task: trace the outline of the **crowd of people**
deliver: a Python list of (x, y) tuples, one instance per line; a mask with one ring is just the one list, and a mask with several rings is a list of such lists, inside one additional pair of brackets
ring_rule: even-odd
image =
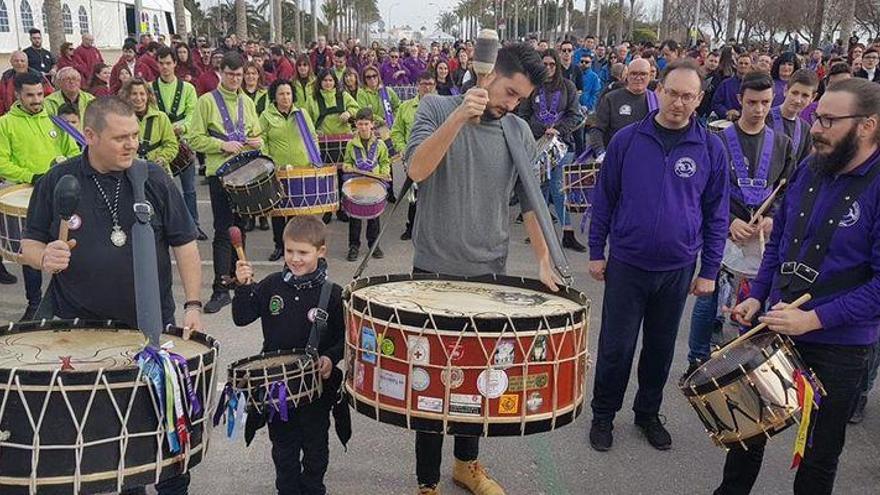
[[(267, 287), (293, 287), (290, 297), (317, 299), (326, 271), (324, 225), (334, 220), (245, 219), (237, 214), (217, 174), (243, 152), (259, 150), (282, 167), (315, 167), (314, 149), (322, 149), (322, 161), (340, 164), (339, 174), (369, 174), (392, 185), (392, 158), (399, 155), (419, 189), (409, 200), (408, 223), (399, 239), (415, 243), (414, 271), (466, 275), (504, 272), (507, 246), (492, 246), (477, 252), (466, 240), (475, 235), (507, 240), (507, 221), (471, 233), (448, 221), (464, 194), (448, 185), (465, 182), (501, 192), (481, 198), (480, 212), (502, 212), (515, 195), (545, 283), (555, 289), (545, 242), (530, 205), (520, 193), (512, 166), (479, 167), (506, 155), (500, 121), (512, 113), (522, 118), (522, 145), (530, 151), (542, 136), (564, 142), (567, 152), (541, 185), (562, 232), (561, 246), (588, 258), (588, 274), (605, 285), (589, 441), (598, 452), (613, 448), (613, 420), (622, 407), (639, 336), (643, 333), (634, 419), (652, 446), (665, 451), (673, 443), (660, 415), (663, 390), (672, 367), (674, 344), (688, 294), (698, 296), (691, 320), (688, 375), (708, 360), (711, 339), (723, 320), (722, 307), (742, 325), (750, 325), (768, 301), (762, 320), (774, 331), (793, 336), (807, 364), (821, 376), (827, 391), (794, 486), (805, 493), (831, 493), (847, 421), (860, 422), (878, 368), (878, 291), (877, 186), (856, 179), (876, 177), (880, 115), (880, 41), (799, 53), (729, 42), (715, 50), (702, 41), (686, 49), (673, 40), (607, 46), (593, 36), (503, 43), (494, 80), (485, 88), (477, 87), (474, 42), (365, 44), (353, 39), (331, 43), (321, 36), (306, 48), (227, 36), (214, 48), (203, 35), (186, 43), (172, 35), (169, 46), (147, 34), (124, 42), (119, 60), (109, 65), (90, 34), (84, 34), (80, 45), (62, 44), (57, 58), (43, 47), (40, 30), (32, 29), (30, 48), (12, 54), (0, 83), (0, 177), (10, 183), (33, 184), (45, 196), (41, 182), (53, 163), (76, 157), (88, 142), (89, 160), (135, 155), (171, 172), (183, 141), (196, 153), (196, 162), (178, 175), (182, 201), (166, 200), (161, 211), (184, 205), (187, 216), (169, 213), (164, 241), (192, 269), (189, 247), (210, 237), (202, 230), (196, 199), (197, 172), (206, 176), (211, 206), (213, 271), (212, 295), (205, 305), (187, 289), (187, 326), (201, 327), (196, 312), (215, 313), (231, 303), (237, 325), (263, 318), (266, 339), (278, 332), (277, 314), (265, 315)], [(297, 483), (308, 493), (322, 493), (328, 425), (324, 410), (314, 451), (291, 429), (270, 428), (280, 494)], [(585, 247), (564, 201), (563, 167), (586, 160), (601, 164)], [(32, 319), (42, 304), (42, 271), (67, 269), (71, 247), (51, 241), (47, 222), (23, 269), (27, 306), (23, 319)], [(274, 230), (275, 248), (268, 260), (286, 260), (281, 274), (254, 286), (252, 266), (237, 257), (228, 233), (230, 228)], [(718, 494), (748, 493), (758, 475), (765, 438), (729, 451)], [(505, 493), (477, 462), (478, 442), (456, 437), (454, 478), (479, 495)], [(441, 436), (420, 433), (416, 441), (420, 494), (438, 494)], [(737, 274), (725, 269), (729, 249), (758, 244), (761, 254), (746, 295), (730, 288)], [(93, 180), (107, 209), (107, 231), (121, 230), (119, 217), (105, 191), (119, 190), (118, 166), (98, 170), (112, 176)], [(336, 220), (349, 223), (348, 262), (359, 257), (363, 223), (339, 211)], [(136, 117), (138, 134), (114, 138), (106, 116)], [(322, 343), (321, 373), (327, 378), (341, 358), (339, 342)], [(84, 301), (69, 315), (132, 319), (123, 307), (91, 312)], [(796, 220), (815, 213), (818, 223), (855, 227), (834, 237)], [(809, 310), (787, 307), (794, 296), (810, 291), (815, 299)], [(379, 219), (366, 220), (366, 244), (378, 243)], [(167, 482), (159, 493), (181, 493), (189, 479)], [(322, 147), (325, 138), (346, 137), (336, 155)], [(51, 289), (53, 300), (71, 301), (69, 284)], [(289, 474), (284, 466), (299, 463), (299, 448), (304, 452), (302, 477)], [(822, 255), (801, 259), (800, 244), (815, 244)], [(173, 319), (173, 302), (163, 298), (165, 320)], [(18, 281), (3, 267), (0, 284)], [(341, 312), (338, 291), (332, 296), (333, 314)], [(284, 348), (286, 342), (264, 346), (264, 351)], [(482, 115), (485, 126), (466, 125)], [(302, 314), (295, 327), (309, 327)]]

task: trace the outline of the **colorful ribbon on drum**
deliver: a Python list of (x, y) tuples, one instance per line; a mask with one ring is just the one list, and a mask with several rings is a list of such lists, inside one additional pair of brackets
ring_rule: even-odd
[[(243, 391), (236, 392), (233, 388), (231, 383), (227, 383), (220, 395), (218, 404), (213, 416), (213, 426), (217, 426), (225, 419), (227, 438), (232, 439), (236, 438), (241, 430), (246, 426), (248, 415), (247, 407), (248, 399), (247, 393)], [(290, 407), (288, 400), (288, 391), (285, 383), (281, 381), (270, 382), (266, 390), (264, 398), (264, 414), (268, 414), (268, 421), (272, 422), (277, 414), (283, 422), (289, 421)], [(246, 437), (247, 443), (251, 441)]]
[(277, 412), (283, 422), (287, 422), (289, 418), (289, 414), (287, 398), (287, 388), (285, 382), (276, 381), (269, 384), (266, 400), (268, 404), (269, 417), (268, 420), (272, 422)]
[(179, 453), (189, 442), (189, 435), (191, 423), (191, 415), (201, 414), (202, 408), (194, 390), (185, 357), (170, 351), (171, 346), (167, 344), (161, 350), (147, 347), (137, 354), (136, 359), (143, 376), (151, 383), (159, 405), (160, 421), (164, 422), (169, 450), (173, 453)]
[(797, 468), (802, 460), (805, 452), (806, 445), (812, 441), (809, 437), (810, 432), (809, 428), (811, 421), (811, 416), (814, 405), (817, 409), (822, 396), (816, 391), (817, 387), (809, 374), (801, 370), (795, 370), (793, 376), (797, 392), (797, 396), (798, 404), (801, 408), (801, 418), (794, 447), (793, 460), (792, 459), (791, 469)]

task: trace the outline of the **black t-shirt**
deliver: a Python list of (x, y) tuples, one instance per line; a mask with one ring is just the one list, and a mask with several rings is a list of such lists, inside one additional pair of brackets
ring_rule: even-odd
[(686, 126), (680, 129), (670, 129), (663, 126), (654, 119), (651, 120), (662, 142), (664, 153), (668, 155), (671, 150), (676, 146), (687, 131), (689, 130), (690, 126)]
[(28, 66), (32, 69), (38, 71), (42, 74), (47, 74), (56, 63), (55, 57), (47, 50), (43, 48), (37, 49), (31, 46), (23, 50), (28, 59)]
[[(124, 172), (100, 174), (87, 162), (86, 153), (53, 167), (36, 184), (30, 200), (24, 238), (46, 243), (57, 239), (60, 220), (53, 198), (54, 186), (63, 175), (72, 175), (79, 180), (81, 192), (78, 205), (70, 223), (69, 238), (78, 241), (72, 252), (68, 269), (54, 276), (47, 293), (54, 303), (55, 315), (62, 318), (115, 319), (136, 328), (137, 319), (133, 268), (131, 227), (135, 222), (132, 187)], [(145, 189), (147, 199), (155, 211), (151, 221), (155, 235), (163, 320), (164, 324), (172, 323), (174, 318), (174, 304), (171, 292), (171, 264), (169, 247), (180, 246), (196, 240), (197, 232), (180, 193), (162, 167), (150, 163)], [(112, 222), (110, 210), (94, 183), (97, 179), (111, 203), (115, 195), (117, 181), (121, 180), (119, 196), (118, 220), (128, 240), (124, 246), (118, 248), (111, 243)]]

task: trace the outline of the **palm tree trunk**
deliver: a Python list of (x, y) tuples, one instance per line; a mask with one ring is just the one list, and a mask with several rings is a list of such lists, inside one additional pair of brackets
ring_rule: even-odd
[(732, 38), (736, 38), (736, 28), (738, 0), (729, 0), (728, 6), (727, 23), (725, 34), (728, 39)]
[(629, 25), (627, 37), (631, 39), (633, 37), (635, 20), (634, 10), (635, 0), (629, 0)]
[(591, 0), (585, 0), (584, 5), (584, 35), (590, 34), (589, 21), (591, 6)]
[(53, 52), (57, 54), (61, 46), (66, 40), (63, 24), (62, 15), (61, 0), (44, 0), (43, 6), (46, 10), (48, 23), (47, 30), (50, 45)]
[(235, 32), (240, 41), (243, 42), (248, 39), (247, 24), (247, 8), (245, 0), (235, 0), (235, 16), (236, 20), (235, 27)]
[[(825, 14), (825, 8), (826, 0), (817, 0), (816, 11), (814, 15), (814, 21), (811, 32), (811, 47), (814, 48), (818, 47), (821, 40), (822, 28), (824, 24)], [(844, 38), (844, 42), (849, 39), (849, 34), (844, 34), (842, 37)]]
[(301, 37), (301, 8), (300, 0), (294, 0), (293, 4), (294, 14), (294, 34), (293, 38), (297, 48), (302, 50)]
[(312, 33), (311, 40), (317, 40), (318, 35), (317, 18), (317, 11), (316, 0), (311, 0), (311, 15)]
[(188, 33), (186, 27), (185, 5), (183, 0), (174, 0), (174, 7), (175, 13), (174, 17), (175, 27), (175, 33), (179, 35), (185, 44), (188, 40)]
[(843, 14), (840, 25), (840, 37), (845, 40), (848, 40), (851, 35), (852, 35), (856, 3), (856, 0), (845, 0), (842, 6)]
[(624, 30), (625, 17), (624, 12), (624, 0), (618, 0), (618, 20), (616, 30), (616, 39), (619, 44), (623, 40)]

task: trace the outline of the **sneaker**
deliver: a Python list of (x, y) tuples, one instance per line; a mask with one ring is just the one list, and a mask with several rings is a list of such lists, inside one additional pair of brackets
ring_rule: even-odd
[(11, 285), (16, 284), (18, 280), (16, 276), (10, 273), (2, 262), (0, 262), (0, 284), (5, 285)]
[(231, 303), (231, 299), (229, 294), (226, 290), (221, 292), (214, 292), (209, 301), (205, 305), (203, 309), (204, 313), (209, 314), (217, 313), (225, 306)]
[(587, 248), (576, 240), (575, 234), (573, 230), (565, 230), (563, 234), (562, 247), (579, 253), (583, 253), (587, 251)]
[(419, 485), (418, 495), (440, 495), (439, 489), (437, 485)]
[(38, 304), (31, 304), (29, 303), (26, 308), (25, 312), (19, 321), (21, 322), (32, 321), (34, 320), (35, 315), (38, 308)]
[(605, 452), (611, 449), (613, 442), (613, 425), (611, 421), (599, 421), (593, 420), (589, 434), (590, 445), (593, 449), (600, 452)]
[(262, 217), (259, 217), (258, 226), (259, 230), (264, 231), (268, 231), (270, 228), (269, 221), (268, 223), (268, 218), (264, 216), (260, 216)]
[(636, 420), (635, 424), (639, 427), (650, 444), (655, 448), (659, 450), (667, 450), (671, 448), (672, 441), (671, 436), (663, 425), (665, 418), (661, 419), (660, 414), (647, 420)]
[(384, 258), (384, 254), (380, 247), (378, 245), (373, 252), (372, 257), (375, 259), (382, 259)]
[(327, 212), (323, 214), (322, 219), (322, 220), (325, 225), (329, 224), (332, 220), (333, 216), (332, 212)]
[(243, 230), (246, 232), (250, 232), (254, 230), (255, 226), (255, 222), (254, 217), (248, 217), (245, 221)]
[(505, 493), (503, 489), (498, 482), (491, 478), (483, 466), (477, 461), (463, 461), (456, 459), (453, 471), (453, 480), (455, 484), (469, 491), (475, 495), (504, 495)]
[(201, 228), (202, 227), (197, 226), (197, 240), (200, 241), (204, 241), (208, 240), (208, 236), (207, 235)]
[(858, 424), (862, 422), (864, 418), (865, 409), (867, 401), (867, 395), (861, 395), (848, 421), (849, 424)]
[(347, 261), (352, 262), (356, 261), (358, 257), (359, 251), (359, 247), (355, 246), (350, 246), (349, 249), (347, 256)]
[(412, 234), (411, 230), (407, 229), (400, 237), (400, 240), (406, 241), (407, 240), (411, 240), (412, 238)]
[(280, 248), (275, 248), (268, 258), (268, 261), (273, 262), (277, 261), (283, 257), (284, 253), (282, 249)]

